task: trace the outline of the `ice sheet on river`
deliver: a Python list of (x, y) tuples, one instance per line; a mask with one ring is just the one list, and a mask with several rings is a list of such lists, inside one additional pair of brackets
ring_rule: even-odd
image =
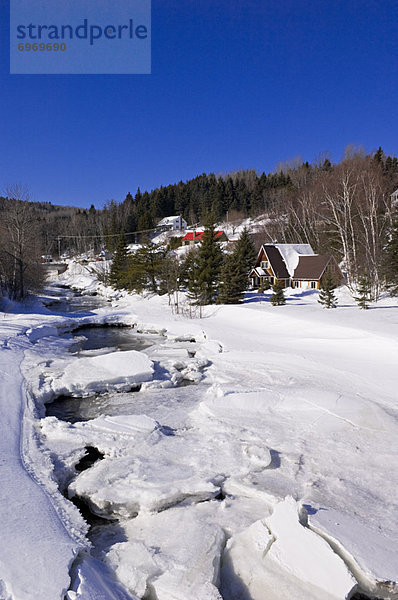
[(56, 395), (88, 395), (94, 392), (99, 392), (109, 389), (127, 389), (133, 385), (152, 380), (154, 370), (152, 362), (145, 354), (134, 350), (122, 352), (117, 352), (75, 359), (67, 363), (62, 371), (54, 374), (51, 383), (52, 392)]
[(376, 528), (343, 512), (323, 506), (314, 507), (306, 504), (308, 514), (308, 522), (312, 530), (325, 538), (338, 553), (342, 555), (359, 582), (363, 590), (373, 596), (384, 598), (398, 598), (398, 588), (394, 580), (396, 576), (396, 540), (390, 537), (388, 531), (382, 531), (380, 526)]
[[(214, 429), (199, 431), (191, 426), (176, 431), (143, 414), (117, 417), (100, 417), (89, 422), (69, 424), (50, 417), (42, 420), (42, 428), (48, 448), (74, 477), (69, 486), (69, 494), (84, 497), (96, 513), (108, 517), (116, 516), (129, 517), (141, 512), (156, 512), (182, 502), (193, 503), (209, 499), (217, 495), (224, 480), (233, 474), (244, 476), (253, 470), (265, 468), (272, 460), (269, 450), (259, 440), (242, 438), (235, 439), (227, 432), (219, 431), (217, 435)], [(90, 469), (79, 474), (73, 472), (73, 467), (82, 455), (80, 449), (90, 445), (97, 447), (106, 457)]]
[(293, 598), (297, 600), (344, 600), (356, 584), (344, 563), (332, 550), (324, 540), (299, 523), (297, 503), (289, 497), (276, 505), (271, 516), (255, 522), (246, 530), (232, 537), (228, 542), (223, 564), (223, 595), (233, 600), (249, 597), (253, 600), (285, 600)]
[(150, 596), (162, 600), (222, 600), (217, 588), (219, 581), (219, 565), (226, 537), (220, 526), (206, 518), (206, 512), (201, 504), (196, 506), (173, 508), (163, 512), (149, 515), (139, 515), (136, 519), (126, 522), (125, 531), (127, 541), (114, 544), (104, 557), (108, 565), (113, 568), (121, 582), (132, 592), (141, 598), (147, 590), (155, 593)]

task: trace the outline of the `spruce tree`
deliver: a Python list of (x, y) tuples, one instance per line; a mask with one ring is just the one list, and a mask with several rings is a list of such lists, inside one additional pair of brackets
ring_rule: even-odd
[(357, 291), (358, 295), (353, 297), (356, 301), (361, 309), (368, 309), (372, 298), (371, 284), (368, 276), (365, 272), (359, 279)]
[(379, 164), (383, 165), (385, 156), (381, 147), (380, 145), (378, 149), (375, 153), (373, 158), (374, 162)]
[(337, 299), (334, 292), (336, 285), (331, 277), (327, 277), (320, 291), (319, 295), (318, 302), (323, 305), (323, 307), (328, 309), (337, 307)]
[(215, 302), (217, 295), (217, 290), (223, 258), (221, 249), (214, 235), (214, 224), (212, 223), (206, 227), (203, 236), (202, 241), (195, 258), (196, 258), (189, 281), (189, 291), (194, 304), (202, 305), (211, 304)]
[(128, 288), (140, 293), (142, 290), (147, 289), (155, 293), (158, 293), (158, 282), (160, 269), (165, 255), (164, 251), (157, 246), (152, 244), (147, 240), (131, 257), (127, 274)]
[(398, 216), (396, 216), (393, 221), (393, 225), (390, 234), (389, 240), (385, 248), (383, 264), (383, 269), (386, 282), (386, 286), (389, 292), (393, 296), (398, 296)]
[(126, 287), (129, 257), (128, 250), (124, 234), (122, 232), (119, 236), (109, 276), (110, 285), (118, 289)]
[(236, 244), (236, 252), (243, 264), (246, 275), (248, 275), (255, 262), (256, 257), (256, 253), (254, 244), (247, 228), (245, 227), (242, 232)]
[(244, 293), (248, 286), (248, 275), (255, 259), (255, 250), (254, 245), (246, 228), (244, 228), (237, 242), (233, 252), (225, 259), (221, 274), (221, 278), (220, 293), (217, 302), (220, 303), (233, 304), (240, 303), (243, 299)]
[(268, 278), (264, 277), (262, 279), (261, 277), (260, 285), (257, 291), (257, 293), (262, 294), (266, 291), (272, 288)]
[(235, 252), (225, 258), (221, 274), (221, 283), (219, 287), (219, 295), (217, 299), (217, 303), (224, 304), (235, 304), (240, 303), (243, 299), (245, 289), (246, 290), (248, 282), (247, 275), (241, 262)]
[(198, 259), (198, 252), (190, 252), (189, 263), (183, 266), (188, 269), (184, 272), (187, 280), (188, 296), (191, 305), (198, 305), (200, 306), (205, 304), (203, 296), (202, 282), (200, 280), (200, 271)]
[(278, 282), (277, 282), (273, 285), (272, 290), (273, 288), (273, 293), (270, 299), (270, 301), (273, 306), (277, 306), (286, 304), (286, 300), (285, 298), (283, 289), (284, 289), (282, 284)]

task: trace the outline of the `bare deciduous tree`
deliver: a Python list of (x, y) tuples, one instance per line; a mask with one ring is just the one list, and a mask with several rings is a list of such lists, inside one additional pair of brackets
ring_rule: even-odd
[(42, 266), (40, 260), (40, 253), (37, 222), (34, 217), (32, 209), (29, 203), (29, 195), (25, 188), (19, 185), (15, 185), (7, 188), (7, 196), (8, 202), (2, 212), (0, 236), (0, 250), (2, 261), (1, 286), (2, 292), (14, 299), (22, 299), (28, 291), (39, 288), (42, 283), (43, 277)]

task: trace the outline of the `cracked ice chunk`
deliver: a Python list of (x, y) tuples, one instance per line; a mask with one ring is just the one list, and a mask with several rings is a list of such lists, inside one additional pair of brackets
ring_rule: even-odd
[(271, 516), (262, 521), (257, 521), (244, 531), (232, 537), (228, 544), (222, 574), (223, 585), (222, 590), (232, 600), (239, 600), (246, 589), (253, 600), (291, 600), (344, 600), (356, 583), (343, 562), (331, 549), (324, 540), (299, 523), (296, 501), (289, 497), (276, 505)]
[(88, 555), (82, 559), (77, 567), (75, 580), (73, 584), (72, 589), (67, 592), (66, 598), (69, 600), (138, 600), (137, 598), (130, 595), (123, 588), (113, 577), (103, 563)]
[(393, 532), (384, 533), (370, 524), (366, 524), (351, 516), (330, 508), (322, 508), (307, 516), (311, 528), (337, 547), (336, 551), (344, 557), (364, 590), (370, 594), (386, 598), (398, 598), (398, 574), (397, 570), (398, 558), (397, 539)]
[(183, 442), (176, 445), (169, 440), (168, 444), (172, 444), (176, 451), (173, 459), (167, 451), (163, 452), (161, 443), (149, 446), (147, 456), (132, 455), (113, 458), (109, 457), (95, 464), (92, 468), (81, 473), (69, 486), (69, 494), (86, 498), (95, 512), (102, 516), (112, 516), (131, 517), (141, 511), (157, 512), (184, 501), (192, 503), (212, 498), (219, 490), (205, 474), (198, 472), (197, 466), (183, 459), (184, 446)]
[(78, 395), (84, 393), (106, 390), (110, 386), (123, 388), (129, 385), (151, 380), (153, 375), (152, 361), (143, 353), (133, 350), (122, 352), (114, 352), (103, 355), (81, 358), (68, 364), (59, 378), (55, 378), (52, 384), (53, 390), (57, 395), (64, 394)]
[(224, 534), (221, 528), (213, 522), (208, 522), (201, 505), (191, 507), (173, 508), (160, 513), (149, 515), (141, 515), (126, 524), (125, 531), (128, 541), (114, 544), (106, 555), (106, 561), (126, 588), (141, 598), (147, 589), (155, 592), (149, 596), (162, 600), (222, 600), (217, 588), (219, 573), (219, 562), (224, 542)]

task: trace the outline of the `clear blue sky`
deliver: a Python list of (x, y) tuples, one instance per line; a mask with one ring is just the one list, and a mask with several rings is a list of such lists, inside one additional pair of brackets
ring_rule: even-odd
[(339, 161), (347, 144), (361, 145), (370, 152), (381, 145), (386, 153), (397, 155), (398, 134), (398, 1), (391, 0), (152, 0), (152, 75), (9, 75), (9, 7), (7, 0), (0, 0), (0, 193), (9, 184), (22, 183), (29, 187), (34, 200), (88, 207), (92, 203), (99, 209), (110, 199), (123, 200), (127, 192), (135, 193), (138, 186), (143, 190), (191, 178), (203, 172), (224, 172), (245, 167), (270, 172), (279, 162), (299, 156), (310, 161), (327, 150), (332, 160)]

